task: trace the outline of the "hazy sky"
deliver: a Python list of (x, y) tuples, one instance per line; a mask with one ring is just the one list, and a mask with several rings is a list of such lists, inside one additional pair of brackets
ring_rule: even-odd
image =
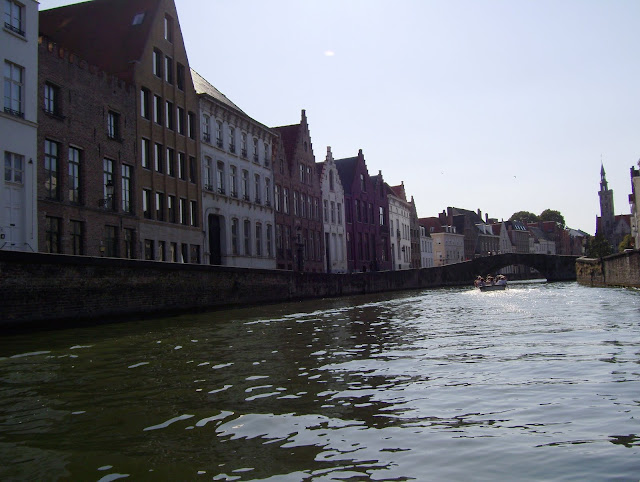
[[(449, 206), (478, 210), (500, 219), (524, 209), (538, 214), (546, 208), (560, 210), (569, 226), (593, 234), (599, 209), (598, 195), (601, 158), (604, 164), (610, 188), (614, 190), (616, 214), (629, 214), (630, 170), (640, 159), (640, 2), (631, 0), (224, 0), (175, 0), (191, 66), (256, 120), (270, 127), (298, 123), (301, 109), (306, 109), (316, 161), (322, 161), (330, 144), (335, 158), (355, 156), (362, 148), (371, 175), (381, 170), (389, 185), (404, 183), (408, 194), (414, 196), (420, 217), (434, 216)], [(41, 10), (77, 2), (61, 0), (40, 0)]]

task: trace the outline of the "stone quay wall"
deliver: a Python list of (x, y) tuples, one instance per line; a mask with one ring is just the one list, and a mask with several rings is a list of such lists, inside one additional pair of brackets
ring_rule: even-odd
[(45, 329), (99, 322), (107, 322), (142, 317), (157, 317), (179, 313), (202, 311), (226, 307), (314, 298), (343, 296), (379, 292), (471, 284), (466, 269), (457, 269), (453, 266), (424, 269), (346, 274), (301, 273), (279, 270), (261, 270), (202, 265), (64, 255), (0, 251), (0, 329)]
[(577, 260), (576, 267), (577, 281), (582, 284), (590, 286), (609, 286), (632, 287), (640, 288), (640, 250), (628, 250), (625, 252), (597, 259), (591, 258), (581, 258)]

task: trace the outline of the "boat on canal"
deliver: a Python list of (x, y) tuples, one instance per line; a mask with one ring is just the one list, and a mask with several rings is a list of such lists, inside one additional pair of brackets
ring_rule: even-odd
[(494, 279), (493, 277), (489, 276), (485, 279), (480, 276), (478, 276), (474, 282), (474, 286), (482, 292), (491, 291), (499, 291), (507, 289), (507, 278), (503, 275), (499, 275)]

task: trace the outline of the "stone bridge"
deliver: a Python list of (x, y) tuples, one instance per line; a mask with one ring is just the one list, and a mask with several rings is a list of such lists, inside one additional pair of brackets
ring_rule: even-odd
[(576, 261), (579, 256), (513, 253), (505, 253), (476, 259), (441, 267), (445, 271), (449, 271), (447, 278), (472, 281), (478, 275), (494, 274), (502, 268), (512, 265), (522, 265), (536, 269), (550, 282), (557, 281), (576, 281)]

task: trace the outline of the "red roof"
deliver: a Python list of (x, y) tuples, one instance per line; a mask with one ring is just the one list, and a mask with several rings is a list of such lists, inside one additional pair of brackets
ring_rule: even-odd
[(133, 82), (134, 63), (142, 58), (144, 50), (156, 12), (162, 0), (95, 0), (39, 12), (39, 29), (41, 34), (73, 52), (90, 63), (129, 82)]
[(443, 232), (444, 230), (440, 222), (439, 218), (435, 217), (430, 217), (426, 218), (420, 218), (418, 221), (420, 226), (425, 227), (427, 233), (434, 233)]

